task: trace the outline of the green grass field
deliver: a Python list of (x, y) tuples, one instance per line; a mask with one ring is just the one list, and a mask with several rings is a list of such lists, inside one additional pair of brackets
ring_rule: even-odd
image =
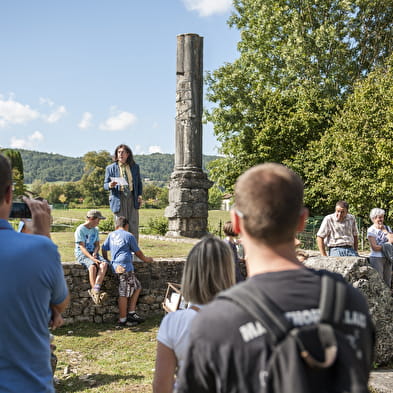
[(81, 392), (98, 393), (122, 393), (127, 392), (148, 393), (152, 391), (151, 385), (154, 373), (154, 369), (157, 332), (161, 318), (156, 316), (148, 319), (143, 324), (130, 328), (118, 330), (111, 324), (78, 323), (60, 328), (53, 332), (55, 339), (54, 343), (57, 347), (55, 352), (58, 358), (57, 368), (55, 374), (57, 379), (56, 388), (57, 393)]
[[(144, 393), (152, 393), (151, 383), (153, 378), (156, 346), (156, 337), (161, 318), (156, 316), (147, 319), (145, 323), (131, 328), (118, 330), (111, 324), (78, 323), (60, 328), (52, 332), (55, 336), (56, 353), (58, 360), (55, 376), (58, 381), (56, 385), (57, 393), (75, 392), (88, 393), (123, 393), (127, 392)], [(183, 243), (140, 236), (140, 246), (144, 253), (154, 258), (165, 257), (185, 257), (193, 245), (192, 239), (186, 239)], [(52, 239), (58, 246), (62, 261), (74, 261), (74, 244), (73, 231), (67, 232), (51, 232)], [(53, 210), (52, 214), (55, 223), (66, 225), (73, 225), (84, 220), (87, 209), (72, 209), (68, 210)], [(230, 219), (228, 212), (218, 211), (209, 211), (209, 232), (219, 233), (221, 224)], [(164, 210), (150, 209), (141, 209), (140, 214), (140, 226), (146, 226), (150, 219), (164, 217)], [(112, 215), (109, 209), (101, 209), (101, 213), (108, 218)], [(107, 234), (100, 234), (102, 242)]]
[[(157, 239), (147, 238), (141, 236), (139, 244), (142, 250), (145, 254), (154, 258), (183, 257), (187, 255), (193, 244), (190, 242), (181, 242), (165, 241)], [(51, 232), (52, 239), (58, 246), (62, 261), (66, 262), (74, 260), (74, 240), (72, 227), (71, 231), (63, 232)], [(52, 211), (54, 223), (69, 226), (84, 222), (87, 209), (72, 209), (66, 210), (56, 209)], [(208, 223), (209, 231), (215, 234), (219, 234), (223, 223), (230, 219), (229, 212), (213, 210), (215, 211), (209, 211)], [(150, 219), (164, 217), (164, 209), (140, 209), (140, 227), (146, 227)], [(105, 209), (101, 209), (101, 213), (106, 217), (111, 217), (112, 214), (109, 208)], [(100, 234), (100, 241), (103, 242), (107, 234)]]

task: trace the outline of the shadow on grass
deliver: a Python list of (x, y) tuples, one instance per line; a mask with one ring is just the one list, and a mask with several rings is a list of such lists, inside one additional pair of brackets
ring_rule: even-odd
[(64, 379), (60, 379), (55, 385), (56, 391), (57, 393), (74, 392), (79, 392), (82, 390), (88, 389), (110, 384), (114, 382), (124, 381), (124, 385), (134, 385), (145, 378), (144, 376), (140, 375), (121, 375), (99, 374), (91, 374), (85, 377), (82, 376), (72, 375)]
[(147, 318), (145, 322), (134, 327), (129, 327), (120, 329), (116, 328), (116, 320), (112, 323), (104, 322), (106, 323), (80, 322), (66, 325), (51, 332), (55, 336), (69, 336), (92, 337), (96, 337), (100, 336), (102, 332), (112, 331), (127, 330), (138, 332), (149, 332), (153, 329), (159, 326), (162, 319), (162, 315), (156, 315), (151, 317)]

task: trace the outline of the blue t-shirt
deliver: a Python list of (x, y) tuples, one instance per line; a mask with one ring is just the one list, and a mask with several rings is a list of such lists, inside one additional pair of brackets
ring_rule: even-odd
[(84, 255), (80, 249), (79, 242), (83, 242), (87, 250), (91, 253), (93, 252), (95, 247), (95, 243), (99, 241), (99, 231), (97, 227), (91, 228), (87, 228), (84, 224), (80, 224), (77, 228), (74, 235), (75, 239), (75, 255), (77, 259), (81, 256)]
[(132, 251), (134, 253), (140, 250), (137, 243), (135, 237), (131, 233), (126, 231), (122, 229), (118, 229), (115, 231), (110, 233), (104, 242), (102, 246), (103, 249), (111, 252), (111, 256), (112, 260), (111, 263), (114, 272), (118, 265), (124, 267), (127, 272), (134, 271)]
[(51, 317), (50, 304), (61, 304), (65, 299), (68, 292), (57, 247), (48, 237), (15, 232), (7, 221), (0, 219), (0, 313), (1, 317), (0, 338), (0, 392), (14, 393), (27, 392), (54, 393), (50, 360), (50, 345), (48, 325)]

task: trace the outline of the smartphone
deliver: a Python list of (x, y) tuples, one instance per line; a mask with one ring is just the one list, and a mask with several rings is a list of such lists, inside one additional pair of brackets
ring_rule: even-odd
[(25, 202), (13, 202), (12, 207), (9, 218), (31, 218), (31, 212), (29, 208)]

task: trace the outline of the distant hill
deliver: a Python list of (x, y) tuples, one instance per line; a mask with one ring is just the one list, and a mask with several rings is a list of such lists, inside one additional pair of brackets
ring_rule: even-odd
[[(24, 169), (24, 179), (26, 184), (32, 183), (36, 178), (44, 182), (54, 182), (58, 181), (67, 182), (80, 180), (83, 174), (84, 165), (82, 157), (69, 157), (57, 154), (40, 152), (21, 149), (15, 149), (21, 152)], [(141, 175), (143, 179), (148, 179), (160, 183), (165, 183), (169, 181), (174, 165), (174, 154), (167, 154), (155, 153), (148, 155), (135, 155), (135, 161), (140, 165)], [(207, 163), (219, 157), (216, 156), (203, 156), (203, 167), (205, 171)]]
[(40, 152), (21, 149), (14, 149), (20, 151), (22, 157), (24, 170), (24, 181), (27, 185), (31, 183), (36, 179), (43, 181), (41, 182), (70, 181), (77, 181), (82, 177), (84, 165), (82, 158), (76, 158), (64, 156), (57, 154)]

